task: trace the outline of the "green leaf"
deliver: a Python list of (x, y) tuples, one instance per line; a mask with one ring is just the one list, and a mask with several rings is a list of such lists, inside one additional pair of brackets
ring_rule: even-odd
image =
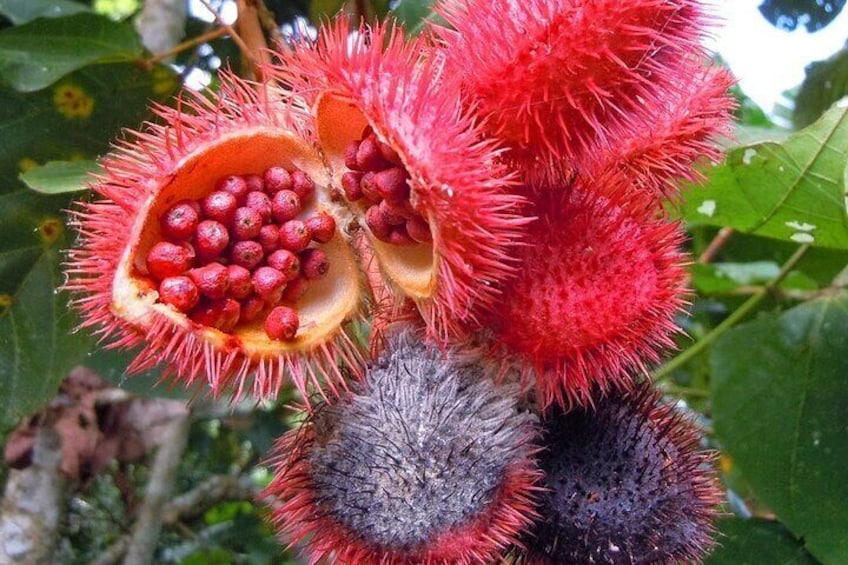
[(21, 191), (0, 196), (0, 223), (3, 227), (0, 245), (0, 430), (7, 430), (21, 418), (36, 410), (54, 395), (62, 379), (71, 368), (82, 361), (94, 341), (85, 335), (71, 333), (77, 321), (67, 308), (68, 296), (55, 290), (65, 281), (60, 266), (63, 256), (61, 248), (67, 240), (67, 232), (62, 218), (54, 210), (68, 201), (64, 198), (47, 199), (29, 191)]
[(0, 31), (0, 77), (15, 89), (26, 93), (44, 88), (71, 72), (94, 63), (133, 61), (142, 56), (143, 50), (139, 37), (130, 23), (118, 23), (97, 15), (85, 13), (58, 18), (40, 18), (25, 24)]
[(846, 212), (845, 183), (844, 179), (848, 157), (848, 104), (838, 104), (813, 125), (788, 137), (783, 143), (768, 142), (740, 147), (730, 152), (725, 163), (707, 171), (709, 179), (705, 186), (688, 190), (682, 210), (689, 223), (731, 227), (741, 232), (826, 247), (848, 249), (848, 216)]
[(396, 18), (412, 33), (417, 33), (421, 31), (428, 20), (437, 17), (432, 10), (432, 5), (435, 4), (435, 0), (399, 0), (392, 11)]
[(795, 109), (793, 115), (793, 125), (798, 129), (808, 126), (816, 120), (833, 104), (848, 94), (848, 49), (844, 48), (826, 60), (813, 63), (807, 67), (805, 79), (795, 98)]
[(67, 0), (0, 0), (0, 14), (6, 17), (15, 25), (19, 25), (40, 17), (56, 18), (83, 12), (90, 12), (89, 8), (85, 5)]
[[(179, 84), (174, 72), (166, 67), (158, 66), (149, 71), (127, 63), (87, 67), (64, 78), (52, 88), (32, 93), (23, 93), (0, 86), (0, 98), (4, 101), (0, 106), (0, 194), (21, 189), (25, 186), (19, 181), (19, 174), (48, 161), (92, 159), (106, 152), (112, 139), (125, 127), (136, 127), (151, 116), (147, 107), (150, 99), (165, 100)], [(70, 100), (65, 94), (72, 94)]]
[(705, 560), (705, 565), (814, 565), (818, 562), (778, 523), (757, 519), (726, 518), (718, 522), (720, 546)]
[(781, 314), (768, 315), (729, 331), (716, 342), (711, 352), (714, 427), (721, 444), (761, 500), (772, 509), (794, 535), (805, 540), (808, 551), (827, 565), (848, 563), (848, 475), (848, 361), (848, 292), (804, 304)]
[(86, 183), (91, 180), (90, 174), (97, 170), (97, 162), (90, 160), (79, 160), (75, 161), (49, 161), (45, 165), (36, 167), (20, 174), (21, 180), (31, 189), (44, 194), (56, 194), (81, 191), (87, 188)]

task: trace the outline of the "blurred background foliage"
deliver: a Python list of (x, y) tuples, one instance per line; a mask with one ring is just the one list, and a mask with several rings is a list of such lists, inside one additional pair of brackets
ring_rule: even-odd
[[(848, 249), (846, 178), (848, 174), (848, 54), (845, 49), (809, 66), (805, 82), (788, 95), (794, 102), (789, 121), (759, 108), (738, 89), (738, 125), (725, 164), (706, 170), (706, 186), (687, 189), (685, 203), (672, 208), (688, 226), (693, 259), (690, 316), (678, 320), (687, 332), (675, 354), (654, 375), (670, 398), (703, 423), (706, 443), (719, 450), (718, 466), (728, 489), (728, 514), (720, 523), (722, 545), (709, 560), (710, 564), (769, 563), (848, 563)], [(74, 241), (63, 212), (79, 196), (86, 175), (120, 132), (152, 118), (149, 102), (167, 103), (181, 87), (215, 86), (214, 71), (228, 67), (243, 75), (250, 71), (229, 32), (234, 1), (176, 3), (178, 26), (169, 49), (151, 54), (134, 23), (145, 6), (141, 0), (0, 0), (0, 257), (0, 435), (6, 443), (6, 465), (24, 467), (33, 442), (23, 432), (56, 414), (57, 398), (91, 416), (100, 446), (137, 439), (140, 447), (132, 453), (105, 447), (80, 455), (63, 496), (67, 511), (60, 525), (59, 558), (62, 563), (110, 563), (131, 530), (151, 472), (157, 440), (149, 430), (176, 417), (170, 399), (184, 400), (192, 394), (155, 385), (157, 374), (125, 378), (126, 355), (99, 349), (92, 337), (72, 331), (77, 322), (61, 287), (63, 252)], [(297, 421), (285, 398), (273, 405), (230, 405), (204, 400), (191, 409), (188, 439), (177, 476), (173, 503), (156, 551), (157, 563), (293, 563), (269, 531), (253, 495), (270, 479), (261, 461), (276, 438)], [(352, 18), (380, 19), (391, 13), (415, 32), (433, 15), (427, 0), (267, 0), (259, 15), (269, 37), (282, 40), (303, 34), (341, 10)], [(773, 0), (760, 3), (760, 14), (779, 29), (817, 31), (829, 25), (842, 11), (845, 1)], [(132, 416), (133, 402), (158, 402), (163, 421), (153, 422)], [(86, 365), (102, 378), (79, 386), (65, 379), (75, 366)], [(72, 422), (66, 430), (71, 438), (91, 432)], [(113, 386), (123, 391), (116, 401)]]

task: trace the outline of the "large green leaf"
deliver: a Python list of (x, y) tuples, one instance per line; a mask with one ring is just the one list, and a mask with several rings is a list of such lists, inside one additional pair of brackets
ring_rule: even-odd
[(782, 314), (767, 315), (729, 331), (717, 341), (711, 352), (714, 427), (719, 440), (760, 499), (771, 508), (795, 536), (804, 539), (808, 550), (827, 565), (848, 563), (848, 471), (848, 292), (804, 304)]
[(705, 561), (705, 565), (814, 565), (818, 562), (778, 523), (755, 519), (727, 518), (719, 522), (720, 535), (719, 540), (721, 544)]
[[(21, 173), (47, 161), (92, 159), (106, 152), (112, 139), (125, 127), (136, 127), (149, 116), (148, 103), (151, 99), (165, 99), (179, 86), (175, 74), (166, 67), (159, 66), (150, 71), (139, 68), (131, 63), (92, 66), (67, 76), (53, 87), (32, 93), (23, 93), (0, 86), (0, 97), (4, 101), (0, 105), (0, 194), (25, 188), (18, 178)], [(73, 94), (69, 104), (67, 93)], [(80, 104), (75, 110), (73, 103)]]
[(796, 128), (800, 128), (808, 126), (821, 116), (830, 106), (848, 94), (848, 49), (843, 48), (827, 60), (814, 63), (808, 66), (806, 70), (806, 77), (795, 99), (795, 107), (793, 115), (793, 123)]
[[(70, 368), (84, 360), (93, 345), (90, 337), (69, 332), (76, 324), (65, 294), (55, 292), (64, 280), (60, 266), (65, 247), (73, 238), (65, 226), (63, 210), (71, 204), (69, 194), (43, 195), (27, 189), (18, 178), (20, 172), (50, 159), (92, 157), (106, 150), (112, 137), (123, 127), (134, 126), (149, 115), (147, 104), (149, 98), (167, 96), (176, 84), (173, 73), (165, 68), (146, 71), (129, 64), (111, 64), (87, 68), (72, 74), (53, 88), (29, 94), (0, 88), (3, 103), (0, 107), (0, 429), (13, 425), (18, 418), (37, 409), (53, 396), (60, 381)], [(92, 101), (85, 109), (89, 114), (67, 116), (57, 107), (56, 94), (69, 89)]]
[(56, 290), (64, 280), (61, 270), (62, 246), (68, 237), (62, 218), (55, 210), (67, 200), (63, 198), (45, 198), (29, 191), (19, 191), (0, 196), (0, 223), (3, 227), (0, 248), (0, 431), (6, 430), (20, 418), (35, 410), (54, 395), (60, 382), (69, 369), (83, 360), (93, 343), (89, 337), (72, 333), (75, 321), (67, 306), (68, 296)]
[(725, 164), (709, 169), (707, 185), (688, 190), (682, 210), (689, 223), (731, 227), (742, 232), (819, 246), (848, 249), (848, 216), (846, 212), (845, 175), (848, 158), (848, 104), (838, 104), (813, 125), (790, 136), (783, 143), (767, 142), (740, 147), (730, 152)]
[(36, 167), (24, 172), (20, 175), (21, 180), (31, 189), (44, 194), (56, 194), (80, 191), (86, 189), (86, 182), (90, 181), (90, 174), (97, 170), (97, 163), (92, 160), (78, 160), (74, 161), (49, 161), (45, 165)]
[(91, 11), (86, 5), (68, 0), (0, 0), (0, 14), (6, 17), (15, 25), (19, 25), (40, 17), (61, 17), (78, 13)]
[(129, 22), (120, 23), (89, 13), (81, 13), (59, 18), (39, 18), (25, 24), (0, 31), (0, 75), (3, 81), (22, 92), (31, 92), (47, 87), (68, 73), (94, 63), (133, 61), (142, 55), (143, 49), (138, 35)]

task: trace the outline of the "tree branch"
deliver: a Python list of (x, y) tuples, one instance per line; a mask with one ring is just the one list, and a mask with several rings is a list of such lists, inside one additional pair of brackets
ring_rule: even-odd
[(176, 479), (179, 464), (187, 444), (191, 421), (190, 414), (186, 413), (173, 421), (165, 439), (156, 454), (142, 504), (139, 511), (139, 516), (133, 528), (127, 549), (126, 565), (146, 565), (152, 562), (165, 514), (165, 508), (171, 495)]

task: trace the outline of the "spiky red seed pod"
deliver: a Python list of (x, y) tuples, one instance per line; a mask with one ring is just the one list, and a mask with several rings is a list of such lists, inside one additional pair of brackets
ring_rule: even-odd
[(565, 563), (591, 563), (615, 565), (623, 563), (654, 563), (660, 565), (700, 562), (713, 545), (714, 523), (723, 494), (711, 465), (713, 454), (702, 449), (695, 426), (671, 405), (662, 402), (661, 394), (643, 380), (630, 392), (617, 392), (599, 398), (591, 405), (564, 414), (559, 407), (551, 411), (544, 422), (540, 463), (545, 475), (541, 518), (525, 537), (527, 562), (550, 565)]
[(333, 558), (340, 563), (401, 565), (407, 563), (493, 563), (534, 519), (533, 500), (538, 476), (533, 459), (534, 417), (517, 407), (518, 386), (495, 386), (477, 359), (451, 350), (448, 354), (424, 346), (412, 333), (393, 336), (386, 351), (369, 369), (361, 386), (332, 405), (321, 405), (303, 428), (289, 432), (276, 444), (275, 477), (262, 496), (273, 501), (273, 521), (286, 542), (302, 545), (307, 561), (313, 563)]
[(494, 355), (523, 372), (527, 379), (534, 379), (541, 404), (585, 402), (594, 386), (603, 389), (631, 382), (630, 370), (646, 370), (646, 365), (659, 360), (660, 350), (674, 345), (671, 336), (679, 330), (673, 317), (681, 310), (687, 290), (686, 257), (680, 247), (684, 236), (679, 225), (657, 218), (650, 202), (616, 201), (598, 196), (579, 185), (544, 189), (536, 197), (535, 207), (528, 212), (540, 218), (530, 228), (528, 245), (521, 250), (519, 274), (504, 285), (499, 309), (490, 321), (494, 335)]
[[(269, 69), (268, 74), (304, 94), (315, 109), (318, 139), (331, 165), (336, 186), (347, 186), (341, 180), (351, 162), (351, 143), (372, 138), (376, 143), (362, 141), (357, 148), (356, 167), (390, 162), (382, 157), (384, 153), (409, 173), (409, 199), (431, 227), (433, 243), (401, 248), (369, 235), (383, 274), (391, 281), (391, 288), (413, 299), (423, 315), (430, 335), (442, 341), (465, 332), (479, 320), (480, 313), (496, 306), (499, 282), (509, 277), (515, 268), (512, 258), (527, 223), (520, 210), (521, 197), (511, 193), (516, 178), (500, 164), (502, 151), (492, 141), (483, 141), (483, 130), (476, 116), (463, 108), (458, 93), (446, 78), (441, 57), (427, 55), (433, 51), (422, 38), (405, 42), (397, 28), (381, 25), (359, 29), (355, 36), (344, 19), (322, 28), (316, 41), (297, 45), (280, 53), (280, 64)], [(380, 202), (379, 193), (367, 181), (372, 171), (364, 175), (359, 187), (373, 203)], [(361, 225), (365, 222), (365, 206), (355, 210)], [(362, 145), (370, 146), (368, 160)]]
[[(330, 200), (330, 178), (300, 101), (269, 85), (248, 84), (224, 72), (217, 94), (185, 92), (179, 109), (156, 107), (157, 121), (119, 142), (114, 150), (104, 157), (102, 169), (92, 187), (99, 197), (80, 203), (71, 220), (81, 232), (78, 246), (69, 253), (67, 288), (73, 292), (85, 328), (92, 328), (106, 341), (120, 348), (138, 348), (138, 358), (127, 368), (131, 373), (161, 366), (164, 375), (187, 385), (203, 378), (215, 392), (251, 393), (260, 398), (274, 397), (282, 386), (293, 383), (301, 390), (324, 383), (329, 392), (345, 382), (339, 366), (349, 366), (355, 375), (361, 366), (363, 347), (345, 334), (346, 324), (359, 317), (363, 295), (354, 254), (343, 233), (322, 246), (331, 258), (329, 275), (316, 286), (324, 285), (312, 301), (308, 294), (297, 303), (302, 326), (294, 340), (281, 342), (270, 339), (263, 330), (265, 307), (256, 308), (256, 300), (242, 299), (247, 315), (225, 300), (200, 304), (186, 315), (159, 299), (158, 282), (148, 275), (146, 257), (152, 247), (164, 239), (160, 219), (175, 202), (202, 200), (233, 175), (243, 176), (249, 191), (244, 203), (265, 186), (257, 176), (273, 167), (302, 170), (316, 182), (316, 194), (304, 216), (336, 211)], [(228, 259), (224, 254), (232, 227), (208, 219), (199, 222), (191, 244), (199, 257), (192, 267)], [(270, 202), (265, 194), (263, 200), (270, 220)]]
[(432, 31), (445, 43), (444, 53), (450, 76), (456, 77), (488, 123), (489, 134), (507, 142), (513, 150), (508, 155), (530, 171), (573, 170), (574, 164), (595, 151), (603, 151), (624, 128), (632, 135), (641, 124), (631, 118), (641, 105), (660, 108), (653, 103), (700, 71), (705, 52), (701, 44), (710, 22), (703, 2), (696, 0), (594, 0), (582, 3), (571, 0), (442, 0), (437, 9), (451, 27), (431, 26)]
[(703, 181), (698, 163), (718, 161), (722, 154), (717, 142), (721, 137), (731, 137), (732, 111), (735, 106), (734, 98), (727, 92), (735, 81), (729, 71), (718, 67), (705, 69), (692, 76), (690, 80), (656, 101), (654, 106), (646, 106), (633, 113), (633, 122), (640, 124), (633, 133), (621, 127), (615, 128), (610, 137), (610, 146), (587, 157), (580, 176), (592, 181), (591, 185), (602, 193), (605, 187), (621, 184), (609, 178), (617, 177), (628, 179), (634, 191), (651, 196), (658, 200), (665, 198), (676, 199), (683, 181), (695, 183)]

